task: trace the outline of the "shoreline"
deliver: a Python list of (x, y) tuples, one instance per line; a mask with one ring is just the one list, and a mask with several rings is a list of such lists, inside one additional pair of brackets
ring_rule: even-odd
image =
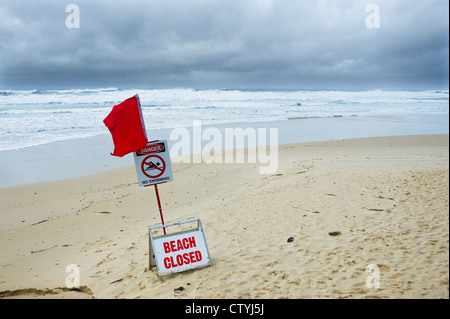
[[(121, 158), (110, 155), (114, 147), (111, 136), (109, 132), (102, 135), (57, 142), (20, 149), (0, 152), (0, 165), (2, 169), (0, 173), (0, 188), (78, 177), (107, 171), (112, 169), (134, 165), (131, 153)], [(223, 134), (225, 128), (250, 128), (255, 130), (265, 127), (268, 132), (270, 128), (276, 128), (278, 132), (278, 145), (294, 143), (317, 142), (356, 138), (391, 136), (432, 134), (448, 134), (448, 118), (438, 118), (434, 116), (405, 119), (405, 115), (402, 115), (399, 120), (396, 116), (390, 117), (340, 117), (293, 119), (278, 121), (245, 123), (245, 122), (210, 125), (202, 125), (203, 130), (209, 128), (217, 128)], [(148, 140), (163, 139), (168, 140), (169, 146), (177, 142), (170, 140), (171, 131), (178, 129), (167, 129), (147, 130)], [(192, 127), (186, 127), (187, 131), (192, 135)], [(209, 142), (202, 140), (203, 145)], [(193, 152), (191, 144), (191, 154), (197, 152)]]
[[(448, 134), (366, 138), (280, 145), (279, 171), (272, 175), (259, 175), (256, 164), (172, 164), (174, 181), (160, 186), (165, 223), (169, 223), (193, 217), (201, 218), (213, 264), (206, 268), (165, 276), (160, 282), (155, 269), (148, 269), (148, 228), (160, 222), (155, 196), (151, 189), (139, 187), (134, 165), (83, 177), (0, 189), (1, 206), (0, 257), (0, 298), (148, 298), (152, 299), (223, 298), (273, 299), (278, 298), (448, 298), (449, 271), (448, 218), (449, 169)], [(80, 291), (65, 288), (66, 266), (74, 264), (80, 267)], [(380, 273), (380, 289), (366, 287), (367, 265), (378, 265)], [(180, 286), (185, 288), (181, 291), (173, 291)]]

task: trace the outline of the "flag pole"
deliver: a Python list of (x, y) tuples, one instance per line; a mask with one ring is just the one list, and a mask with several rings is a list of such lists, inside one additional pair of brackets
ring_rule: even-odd
[[(155, 191), (157, 199), (159, 209), (162, 225), (164, 225), (164, 223), (162, 211), (159, 195), (158, 188), (157, 189), (157, 184), (154, 184)], [(166, 231), (164, 226), (163, 229), (164, 235), (166, 235)]]

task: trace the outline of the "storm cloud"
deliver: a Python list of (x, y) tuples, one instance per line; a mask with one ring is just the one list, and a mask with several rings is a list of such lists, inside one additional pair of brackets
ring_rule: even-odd
[[(276, 88), (299, 89), (440, 89), (448, 87), (449, 29), (449, 2), (444, 0), (420, 0), (416, 1), (396, 0), (373, 1), (351, 0), (319, 0), (313, 1), (277, 0), (201, 0), (102, 1), (30, 1), (19, 0), (0, 4), (0, 86), (4, 88), (84, 88), (89, 87), (154, 88), (181, 86), (197, 88)], [(66, 8), (72, 2), (80, 8), (80, 28), (68, 28)], [(380, 8), (380, 28), (368, 28), (365, 21), (371, 13), (365, 10), (370, 3)]]

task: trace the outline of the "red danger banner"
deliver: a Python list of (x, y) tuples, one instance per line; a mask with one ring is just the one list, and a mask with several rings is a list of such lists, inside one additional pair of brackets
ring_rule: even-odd
[(136, 152), (137, 157), (138, 156), (142, 156), (154, 153), (164, 152), (165, 150), (165, 146), (163, 142), (160, 143), (152, 144), (149, 146), (145, 147), (142, 149)]

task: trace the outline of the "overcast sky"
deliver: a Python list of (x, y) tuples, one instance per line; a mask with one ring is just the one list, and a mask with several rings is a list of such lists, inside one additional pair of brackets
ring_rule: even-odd
[[(203, 88), (358, 89), (448, 89), (449, 65), (449, 0), (209, 0), (143, 0), (111, 1), (11, 0), (0, 3), (0, 88), (93, 88), (98, 87), (139, 88), (161, 88), (180, 87)], [(67, 28), (66, 19), (71, 13), (66, 12), (66, 6), (72, 3), (78, 5), (80, 12), (80, 28)], [(380, 28), (367, 28), (366, 18), (375, 12), (365, 12), (368, 4), (375, 4), (379, 7)]]

